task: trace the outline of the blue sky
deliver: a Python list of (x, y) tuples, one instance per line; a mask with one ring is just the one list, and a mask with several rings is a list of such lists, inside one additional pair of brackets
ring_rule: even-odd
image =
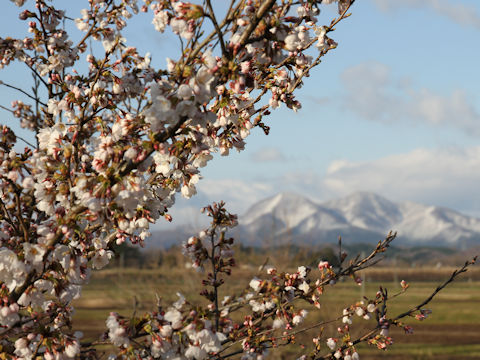
[(283, 108), (274, 112), (268, 122), (271, 127), (270, 136), (264, 136), (259, 130), (249, 138), (245, 152), (226, 158), (216, 159), (203, 173), (204, 179), (199, 187), (206, 196), (199, 200), (226, 198), (240, 215), (251, 203), (280, 191), (293, 191), (320, 201), (347, 195), (356, 191), (372, 191), (396, 201), (415, 201), (431, 205), (446, 206), (474, 215), (480, 215), (480, 196), (476, 194), (480, 179), (480, 122), (479, 69), (480, 5), (479, 1), (419, 0), (358, 0), (353, 8), (351, 18), (339, 25), (333, 37), (340, 44), (311, 75), (298, 95), (303, 107), (297, 114)]
[[(332, 36), (340, 45), (313, 72), (297, 95), (303, 106), (297, 114), (285, 108), (275, 110), (266, 122), (272, 127), (269, 137), (257, 128), (247, 140), (246, 151), (224, 158), (217, 156), (202, 172), (203, 178), (198, 186), (199, 196), (188, 201), (179, 200), (173, 214), (177, 224), (183, 222), (194, 224), (199, 218), (197, 208), (213, 201), (226, 200), (232, 212), (243, 213), (256, 201), (283, 191), (295, 192), (322, 201), (347, 195), (356, 191), (372, 191), (396, 201), (414, 201), (432, 205), (447, 206), (466, 213), (480, 216), (480, 196), (477, 189), (480, 183), (480, 109), (479, 74), (480, 3), (476, 0), (358, 0), (353, 7), (351, 17), (339, 25)], [(154, 32), (148, 21), (142, 20), (135, 23), (126, 36), (130, 44), (138, 45), (140, 51), (151, 51), (155, 62), (161, 65), (175, 44), (171, 38), (162, 37)], [(7, 6), (5, 20), (0, 26), (2, 36), (20, 30), (13, 24), (15, 6)], [(11, 94), (0, 88), (1, 104), (8, 105)], [(0, 80), (8, 80), (11, 75), (0, 72)], [(220, 5), (224, 0), (214, 0)]]

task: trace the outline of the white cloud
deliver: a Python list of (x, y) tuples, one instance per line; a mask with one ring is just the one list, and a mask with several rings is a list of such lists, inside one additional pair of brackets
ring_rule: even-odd
[(430, 150), (426, 149), (417, 149), (408, 153), (390, 156), (367, 162), (334, 162), (330, 165), (322, 185), (326, 191), (339, 196), (344, 196), (356, 191), (372, 191), (396, 201), (410, 200), (427, 204), (450, 207), (462, 211), (476, 213), (480, 212), (480, 199), (477, 195), (478, 184), (480, 184), (480, 146), (464, 149), (454, 148)]
[(276, 148), (270, 147), (268, 148), (264, 148), (257, 151), (251, 155), (251, 159), (256, 162), (277, 162), (284, 161), (287, 159), (286, 158), (282, 152), (278, 149)]
[(461, 149), (454, 147), (442, 149), (416, 149), (411, 152), (393, 155), (370, 161), (354, 161), (339, 160), (332, 162), (323, 176), (315, 172), (291, 172), (279, 177), (271, 177), (255, 181), (232, 179), (202, 180), (198, 187), (199, 194), (188, 200), (179, 198), (172, 211), (176, 225), (185, 224), (198, 228), (199, 224), (203, 226), (210, 220), (199, 212), (200, 208), (214, 201), (224, 200), (228, 211), (242, 216), (254, 203), (283, 191), (294, 192), (310, 197), (314, 201), (319, 202), (342, 197), (358, 191), (367, 191), (376, 193), (394, 201), (411, 201), (430, 205), (443, 206), (476, 216), (480, 216), (480, 198), (477, 193), (480, 182), (480, 146)]
[(475, 6), (471, 5), (462, 4), (457, 0), (453, 1), (445, 0), (373, 0), (377, 7), (383, 11), (394, 11), (403, 7), (418, 8), (425, 8), (428, 10), (432, 10), (438, 14), (446, 17), (452, 21), (462, 26), (471, 26), (480, 29), (480, 16)]
[(248, 182), (241, 180), (224, 180), (206, 181), (204, 185), (209, 197), (225, 199), (240, 216), (254, 203), (282, 191), (295, 192), (309, 197), (315, 201), (323, 201), (346, 196), (357, 191), (371, 191), (395, 201), (413, 201), (429, 205), (444, 206), (471, 214), (480, 214), (480, 197), (476, 195), (480, 182), (480, 146), (466, 148), (452, 147), (440, 149), (416, 149), (409, 152), (384, 157), (370, 161), (352, 161), (340, 160), (332, 162), (323, 176), (315, 172), (291, 172), (279, 177), (266, 178), (262, 181)]
[(412, 124), (417, 121), (436, 126), (456, 127), (471, 135), (480, 135), (480, 113), (471, 103), (465, 91), (457, 88), (446, 95), (438, 93), (426, 88), (417, 88), (412, 85), (413, 81), (408, 78), (394, 78), (389, 67), (383, 64), (375, 62), (368, 62), (346, 69), (340, 77), (346, 91), (342, 100), (341, 106), (368, 120), (387, 123), (408, 122)]
[(341, 76), (341, 80), (346, 91), (345, 95), (342, 99), (342, 108), (345, 108), (368, 120), (373, 120), (383, 122), (394, 122), (405, 117), (405, 104), (406, 100), (401, 98), (399, 91), (399, 86), (392, 80), (389, 67), (381, 63), (373, 62), (371, 63), (365, 63), (346, 69)]

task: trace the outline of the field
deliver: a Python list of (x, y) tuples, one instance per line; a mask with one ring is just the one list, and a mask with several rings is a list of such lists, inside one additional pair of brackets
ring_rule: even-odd
[[(412, 318), (405, 322), (414, 327), (414, 334), (407, 335), (400, 329), (392, 329), (391, 334), (395, 343), (385, 352), (364, 344), (360, 348), (361, 359), (434, 359), (438, 360), (455, 359), (480, 359), (480, 269), (474, 268), (440, 293), (427, 307), (434, 312), (426, 321), (419, 322)], [(137, 314), (155, 307), (157, 295), (162, 298), (162, 302), (166, 307), (173, 300), (177, 300), (176, 292), (180, 291), (191, 303), (199, 303), (203, 301), (199, 294), (202, 275), (181, 266), (164, 266), (153, 269), (113, 268), (94, 273), (88, 286), (84, 287), (81, 299), (75, 303), (76, 313), (74, 320), (75, 329), (83, 331), (87, 339), (97, 338), (105, 328), (105, 320), (111, 310), (126, 316), (131, 315), (135, 307)], [(453, 268), (377, 268), (367, 270), (363, 275), (367, 281), (365, 286), (358, 286), (352, 281), (342, 282), (327, 290), (323, 296), (320, 310), (313, 310), (310, 317), (313, 323), (327, 319), (327, 314), (340, 314), (345, 306), (361, 299), (364, 295), (372, 299), (381, 284), (392, 293), (400, 289), (399, 281), (404, 279), (411, 283), (407, 293), (393, 300), (390, 306), (390, 316), (395, 315), (419, 303), (429, 296), (442, 279), (447, 279)], [(240, 266), (235, 269), (230, 285), (225, 285), (223, 296), (227, 293), (240, 292), (257, 272), (257, 268), (252, 266)], [(299, 337), (297, 345), (273, 351), (270, 358), (275, 359), (296, 359), (301, 343), (310, 348), (311, 337), (318, 333), (314, 331), (309, 337)], [(357, 324), (374, 325), (356, 318), (352, 327)], [(330, 332), (334, 335), (333, 329), (325, 328), (325, 335)], [(360, 327), (356, 333), (362, 333)]]

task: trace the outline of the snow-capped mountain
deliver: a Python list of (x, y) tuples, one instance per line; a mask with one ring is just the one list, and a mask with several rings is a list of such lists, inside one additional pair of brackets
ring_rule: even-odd
[(360, 228), (383, 232), (394, 224), (398, 223), (402, 218), (402, 214), (398, 206), (394, 203), (376, 194), (363, 192), (358, 192), (344, 198), (330, 201), (324, 204), (328, 208), (335, 209), (343, 215), (349, 224)]
[(257, 226), (262, 226), (262, 222), (273, 219), (284, 228), (291, 229), (298, 227), (304, 231), (308, 231), (313, 227), (320, 227), (328, 229), (332, 226), (336, 228), (342, 223), (348, 225), (344, 217), (335, 211), (324, 207), (296, 194), (286, 193), (282, 193), (270, 198), (266, 199), (252, 206), (246, 214), (241, 219), (242, 225), (247, 226), (254, 231), (258, 230)]
[(247, 243), (258, 244), (269, 239), (276, 244), (294, 240), (310, 243), (333, 242), (340, 236), (349, 242), (377, 242), (391, 230), (398, 232), (398, 242), (428, 245), (467, 246), (480, 243), (480, 219), (467, 216), (450, 209), (407, 202), (395, 203), (373, 193), (359, 192), (344, 198), (319, 204), (297, 194), (283, 193), (256, 203), (244, 215), (239, 218), (240, 232)]

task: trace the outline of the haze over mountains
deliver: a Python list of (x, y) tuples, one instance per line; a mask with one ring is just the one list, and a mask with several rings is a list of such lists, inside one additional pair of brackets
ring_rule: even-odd
[[(267, 244), (272, 246), (293, 243), (316, 244), (336, 242), (339, 235), (347, 243), (376, 243), (391, 230), (398, 232), (397, 245), (445, 246), (458, 248), (458, 249), (480, 244), (480, 219), (468, 216), (447, 208), (419, 204), (411, 202), (396, 203), (373, 193), (359, 192), (344, 198), (321, 203), (316, 203), (298, 194), (284, 193), (265, 199), (253, 205), (243, 216), (239, 216), (239, 226), (231, 232), (235, 238), (246, 245), (259, 246)], [(161, 241), (165, 246), (172, 241), (171, 236), (179, 237), (184, 235), (172, 231), (168, 233), (164, 232), (154, 234), (155, 242)]]

